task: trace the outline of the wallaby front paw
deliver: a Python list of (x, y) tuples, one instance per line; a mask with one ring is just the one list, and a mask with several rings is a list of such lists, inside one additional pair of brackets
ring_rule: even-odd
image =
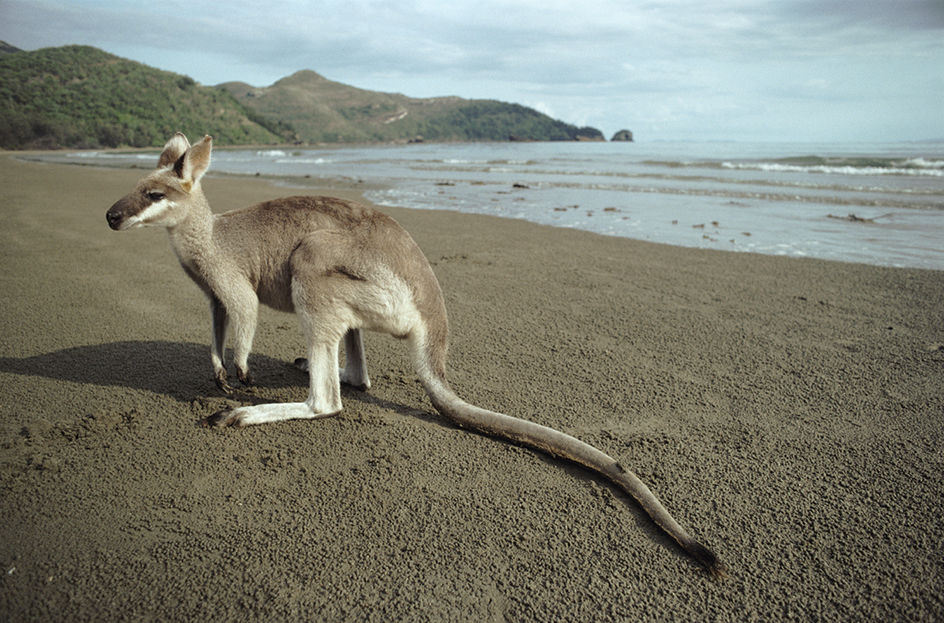
[(233, 388), (229, 385), (226, 373), (224, 369), (221, 373), (217, 373), (214, 377), (214, 381), (218, 388), (226, 394), (230, 394), (233, 392)]
[(244, 371), (237, 369), (237, 376), (242, 385), (247, 386), (252, 386), (253, 382), (252, 376), (249, 370)]

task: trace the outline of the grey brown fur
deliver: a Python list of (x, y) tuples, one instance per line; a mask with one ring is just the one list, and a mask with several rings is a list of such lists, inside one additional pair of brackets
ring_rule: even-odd
[[(357, 203), (329, 197), (290, 197), (213, 215), (199, 183), (209, 165), (212, 141), (208, 136), (193, 146), (179, 133), (166, 144), (155, 170), (107, 211), (107, 221), (115, 231), (149, 225), (165, 227), (181, 265), (209, 299), (213, 323), (211, 357), (216, 382), (223, 391), (230, 391), (223, 361), (226, 338), (233, 335), (235, 372), (242, 383), (252, 383), (248, 363), (260, 302), (277, 310), (296, 313), (308, 340), (309, 393), (306, 402), (253, 405), (221, 411), (208, 418), (208, 425), (237, 427), (295, 418), (318, 418), (336, 414), (341, 410), (340, 387), (341, 382), (366, 390), (371, 386), (363, 354), (362, 329), (386, 332), (409, 343), (418, 377), (436, 409), (455, 424), (489, 435), (511, 440), (581, 464), (602, 474), (635, 498), (655, 522), (715, 577), (724, 577), (725, 567), (712, 552), (697, 542), (673, 519), (644, 483), (606, 454), (564, 433), (530, 422), (470, 405), (454, 395), (446, 379), (447, 322), (442, 293), (428, 261), (407, 232), (388, 216)], [(345, 344), (346, 364), (342, 371), (337, 366), (341, 341)]]

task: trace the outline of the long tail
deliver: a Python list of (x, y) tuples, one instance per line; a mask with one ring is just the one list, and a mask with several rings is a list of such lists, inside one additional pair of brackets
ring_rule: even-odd
[(606, 477), (634, 498), (658, 525), (715, 578), (720, 579), (728, 576), (726, 567), (711, 550), (696, 541), (677, 523), (647, 486), (634, 474), (608, 455), (573, 437), (553, 429), (531, 422), (477, 407), (462, 400), (451, 390), (447, 382), (434, 373), (428, 367), (420, 365), (417, 369), (422, 383), (436, 409), (444, 416), (459, 426), (491, 436), (505, 439), (534, 448), (556, 457), (564, 458), (593, 470)]

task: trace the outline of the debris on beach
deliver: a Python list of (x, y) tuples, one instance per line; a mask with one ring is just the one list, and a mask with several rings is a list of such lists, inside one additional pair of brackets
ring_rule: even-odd
[(827, 214), (827, 218), (841, 220), (845, 220), (851, 222), (874, 223), (874, 219), (859, 217), (851, 213), (846, 216), (839, 216), (831, 214)]
[(878, 216), (872, 218), (860, 217), (855, 214), (851, 213), (846, 216), (840, 216), (831, 214), (827, 214), (827, 218), (849, 221), (849, 222), (868, 223), (875, 223), (876, 220), (889, 217), (893, 215), (893, 213), (889, 213)]

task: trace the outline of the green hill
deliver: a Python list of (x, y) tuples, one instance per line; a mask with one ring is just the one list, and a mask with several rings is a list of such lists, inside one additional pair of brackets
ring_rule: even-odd
[(331, 81), (312, 71), (304, 70), (283, 79), (269, 87), (257, 88), (238, 82), (219, 85), (229, 92), (241, 103), (257, 111), (263, 118), (282, 121), (293, 128), (296, 134), (288, 137), (301, 142), (316, 143), (387, 142), (421, 139), (431, 141), (584, 140), (603, 140), (602, 133), (592, 128), (580, 128), (558, 121), (527, 107), (490, 100), (468, 100), (456, 97), (417, 99), (403, 95), (368, 91)]
[(456, 97), (417, 99), (402, 95), (368, 91), (330, 81), (312, 71), (301, 71), (263, 89), (236, 82), (209, 88), (198, 84), (190, 77), (155, 69), (88, 46), (67, 46), (26, 52), (0, 42), (0, 149), (136, 147), (159, 147), (177, 130), (193, 138), (209, 132), (220, 145), (295, 143), (364, 143), (421, 140), (434, 141), (511, 141), (606, 140), (595, 128), (579, 128), (520, 105), (488, 100), (468, 100)]
[(40, 148), (91, 148), (124, 146), (145, 147), (161, 146), (177, 130), (193, 136), (211, 133), (221, 144), (274, 143), (283, 139), (253, 120), (255, 114), (240, 104), (227, 91), (198, 85), (189, 77), (162, 71), (85, 46), (66, 46), (29, 52), (17, 51), (0, 54), (0, 147), (7, 149)]

